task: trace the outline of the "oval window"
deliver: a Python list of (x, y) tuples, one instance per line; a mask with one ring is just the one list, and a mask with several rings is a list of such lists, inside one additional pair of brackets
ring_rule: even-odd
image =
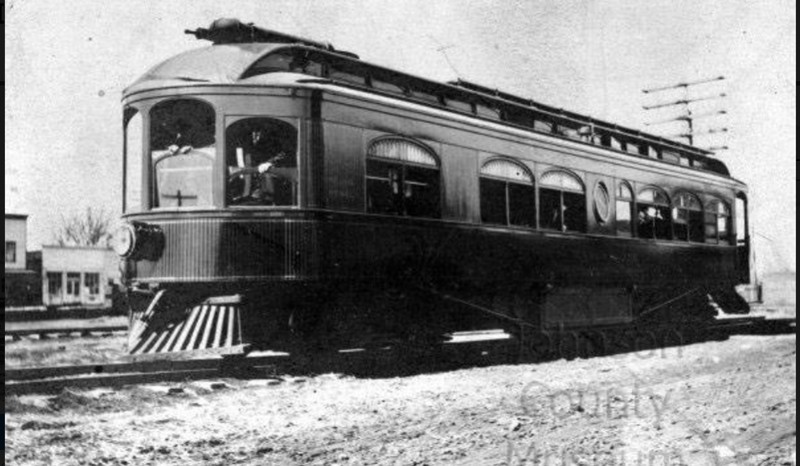
[(594, 200), (595, 214), (599, 223), (604, 223), (608, 220), (610, 213), (610, 199), (609, 192), (606, 186), (603, 182), (598, 182), (594, 191)]

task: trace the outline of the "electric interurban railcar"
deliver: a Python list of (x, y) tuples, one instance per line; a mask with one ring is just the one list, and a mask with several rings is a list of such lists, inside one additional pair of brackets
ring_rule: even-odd
[(746, 185), (730, 176), (724, 164), (703, 150), (462, 81), (440, 83), (371, 64), (327, 44), (263, 29), (233, 20), (217, 20), (210, 28), (186, 31), (213, 44), (175, 56), (151, 69), (124, 92), (123, 226), (116, 236), (131, 307), (130, 351), (136, 353), (205, 350), (236, 354), (256, 347), (282, 350), (308, 346), (335, 348), (365, 345), (378, 336), (413, 342), (439, 341), (455, 331), (499, 325), (509, 331), (564, 331), (683, 322), (704, 323), (715, 314), (710, 299), (730, 312), (748, 311), (733, 287), (750, 280)]

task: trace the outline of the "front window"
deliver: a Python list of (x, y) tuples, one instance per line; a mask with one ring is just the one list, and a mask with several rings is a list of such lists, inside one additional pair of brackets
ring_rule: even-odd
[(482, 223), (535, 227), (536, 222), (535, 213), (535, 189), (532, 175), (524, 168), (516, 163), (506, 160), (498, 159), (487, 162), (481, 169), (480, 186), (480, 199)]
[(572, 174), (562, 171), (552, 171), (543, 175), (540, 181), (540, 220), (542, 228), (564, 231), (572, 231), (581, 232), (586, 231), (586, 204), (584, 187), (579, 178)]
[(637, 199), (637, 221), (638, 227), (637, 232), (639, 237), (650, 239), (670, 239), (671, 235), (670, 220), (670, 206), (669, 199), (665, 193), (658, 189), (649, 188), (640, 192)]
[(212, 205), (212, 181), (213, 163), (215, 156), (215, 116), (213, 108), (208, 104), (194, 100), (182, 99), (163, 102), (152, 108), (150, 115), (150, 148), (154, 174), (153, 193), (153, 207), (207, 207)]
[(404, 139), (393, 138), (379, 140), (369, 147), (367, 162), (367, 211), (373, 213), (436, 218), (440, 217), (440, 190), (438, 161), (431, 152), (419, 145)]
[(226, 196), (228, 205), (239, 206), (293, 206), (298, 204), (297, 130), (290, 124), (279, 120), (267, 118), (250, 118), (237, 121), (226, 129), (226, 150), (227, 178)]
[(133, 108), (126, 108), (124, 115), (124, 177), (123, 210), (124, 213), (140, 211), (142, 207), (142, 168), (143, 146), (143, 119), (141, 113)]

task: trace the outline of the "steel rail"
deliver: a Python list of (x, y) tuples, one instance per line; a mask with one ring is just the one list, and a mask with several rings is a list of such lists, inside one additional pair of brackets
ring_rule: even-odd
[(17, 339), (25, 336), (38, 335), (51, 335), (55, 334), (62, 335), (67, 335), (77, 333), (84, 335), (92, 333), (102, 333), (127, 332), (128, 328), (126, 325), (108, 325), (102, 326), (87, 327), (83, 326), (65, 327), (48, 327), (17, 329), (5, 329), (5, 336)]

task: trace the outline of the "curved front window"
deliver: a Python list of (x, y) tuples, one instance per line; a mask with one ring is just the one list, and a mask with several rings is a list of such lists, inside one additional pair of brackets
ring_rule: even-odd
[(154, 106), (150, 112), (150, 151), (154, 177), (152, 187), (152, 208), (207, 207), (213, 205), (212, 192), (212, 178), (215, 155), (215, 111), (209, 104), (197, 100), (185, 99), (178, 99), (162, 102)]
[(227, 206), (297, 206), (298, 199), (297, 129), (290, 124), (279, 120), (267, 118), (248, 118), (233, 123), (226, 131), (226, 156), (227, 174), (226, 194)]
[(143, 121), (142, 114), (134, 108), (125, 108), (124, 117), (124, 180), (123, 209), (124, 213), (136, 212), (142, 209), (142, 183), (143, 133)]

